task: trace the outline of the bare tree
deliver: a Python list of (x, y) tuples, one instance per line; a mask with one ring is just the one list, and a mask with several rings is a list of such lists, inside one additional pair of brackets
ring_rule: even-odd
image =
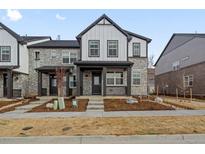
[(59, 97), (63, 97), (63, 92), (64, 84), (64, 80), (65, 70), (62, 68), (58, 68), (60, 69), (56, 69), (57, 84), (58, 94)]
[(153, 68), (154, 66), (154, 55), (150, 55), (148, 59), (148, 66), (149, 68)]

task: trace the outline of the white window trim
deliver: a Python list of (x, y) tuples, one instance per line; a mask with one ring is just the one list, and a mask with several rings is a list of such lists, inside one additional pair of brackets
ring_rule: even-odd
[[(133, 70), (132, 73), (132, 78), (131, 76), (132, 80), (131, 78), (132, 82), (132, 86), (136, 86), (137, 87), (141, 86), (141, 82), (142, 76), (141, 75), (141, 71), (136, 69), (137, 70)], [(134, 80), (133, 76), (135, 73), (139, 73), (140, 75), (140, 84), (134, 84), (133, 82), (133, 78)]]
[[(119, 86), (125, 86), (124, 79), (124, 72), (116, 71), (110, 71), (106, 73), (106, 86), (110, 87), (114, 86), (118, 87), (117, 86), (121, 87)], [(123, 73), (123, 84), (116, 84), (116, 79), (119, 78), (115, 76), (116, 73)], [(108, 77), (107, 79), (107, 73), (114, 73), (114, 80), (114, 84), (108, 84), (107, 81)]]
[[(118, 42), (118, 40), (108, 40), (107, 43), (107, 48), (108, 52), (107, 55), (108, 53), (107, 57), (118, 57), (118, 54), (119, 50), (118, 52), (119, 48), (118, 45), (119, 47)], [(112, 42), (112, 41), (116, 43), (116, 48), (110, 48), (110, 42)], [(116, 55), (110, 55), (110, 49), (112, 49), (116, 50)]]
[[(186, 75), (183, 76), (183, 82), (184, 88), (194, 87), (193, 86), (194, 77), (191, 73), (191, 75)], [(185, 85), (185, 77), (188, 77), (188, 86)], [(190, 76), (192, 77), (192, 85), (189, 85), (190, 80)]]
[[(139, 42), (133, 42), (132, 45), (132, 53), (133, 57), (141, 57), (141, 43)], [(134, 55), (134, 46), (135, 44), (139, 45), (139, 55)]]
[[(62, 53), (62, 63), (65, 64), (74, 64), (72, 63), (71, 62), (71, 53), (74, 53), (76, 56), (76, 61), (78, 58), (77, 53), (71, 52), (66, 52)], [(64, 56), (65, 57), (69, 58), (69, 63), (64, 63), (63, 60)]]
[[(100, 40), (88, 40), (88, 56), (91, 57), (100, 57), (100, 45)], [(98, 46), (99, 46), (98, 48), (90, 48), (90, 44), (92, 41), (95, 42), (93, 41), (98, 42)], [(91, 50), (92, 49), (97, 49), (98, 50), (98, 54), (96, 55), (91, 55), (90, 49)]]
[[(69, 88), (72, 89), (76, 88), (77, 86), (77, 84), (74, 88), (74, 86), (71, 86), (70, 81), (71, 83), (70, 77), (71, 77), (75, 76), (76, 79), (76, 75), (77, 74), (73, 74), (69, 76)], [(76, 81), (75, 80), (75, 82), (76, 82)]]
[[(11, 62), (11, 46), (0, 46), (0, 61), (3, 62)], [(3, 60), (2, 56), (3, 57), (2, 51), (5, 51), (1, 49), (4, 47), (9, 47), (10, 51), (9, 49), (9, 54), (6, 55), (9, 55), (9, 59), (7, 60)]]

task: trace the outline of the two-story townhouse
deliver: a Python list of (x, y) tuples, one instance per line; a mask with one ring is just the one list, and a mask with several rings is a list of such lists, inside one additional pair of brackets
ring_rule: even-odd
[(21, 36), (16, 33), (12, 30), (6, 26), (4, 24), (0, 23), (0, 97), (6, 97), (10, 98), (14, 96), (15, 97), (21, 97), (26, 95), (27, 94), (28, 82), (29, 65), (27, 44), (28, 45), (29, 45), (45, 41), (50, 40), (50, 37), (44, 36)]
[(187, 33), (177, 33), (173, 34), (160, 56), (155, 64), (156, 67), (155, 72), (155, 85), (158, 90), (160, 95), (161, 94), (176, 95), (177, 92), (180, 95), (190, 95), (191, 90), (194, 97), (195, 96), (205, 96), (205, 80), (204, 82), (205, 76), (205, 34), (201, 34), (193, 33), (195, 34)]
[(117, 24), (104, 14), (90, 25), (76, 37), (79, 42), (80, 46), (80, 60), (74, 63), (77, 67), (77, 95), (104, 95), (102, 96), (111, 95), (147, 95), (147, 73), (148, 61), (147, 57), (148, 53), (148, 44), (152, 40), (146, 37), (124, 30)]
[(31, 95), (46, 96), (55, 96), (58, 94), (57, 89), (57, 80), (58, 78), (56, 73), (57, 71), (58, 70), (62, 68), (65, 72), (64, 73), (63, 95), (66, 96), (72, 95), (76, 95), (76, 71), (75, 67), (73, 63), (79, 59), (80, 49), (80, 48), (79, 44), (77, 40), (51, 40), (49, 41), (48, 41), (28, 46), (29, 50), (29, 62), (30, 60), (29, 67), (29, 92)]

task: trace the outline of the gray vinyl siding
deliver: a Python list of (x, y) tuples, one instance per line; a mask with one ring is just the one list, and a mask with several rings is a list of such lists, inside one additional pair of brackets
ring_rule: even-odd
[[(195, 37), (197, 38), (192, 39), (181, 46), (166, 54), (162, 56), (156, 66), (156, 72), (155, 74), (157, 75), (172, 71), (172, 63), (178, 61), (180, 62), (180, 67), (182, 68), (205, 61), (205, 38)], [(185, 61), (182, 64), (182, 58), (189, 56), (189, 59)]]

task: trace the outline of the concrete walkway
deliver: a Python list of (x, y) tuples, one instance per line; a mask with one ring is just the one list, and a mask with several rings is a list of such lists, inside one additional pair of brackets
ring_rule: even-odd
[(178, 135), (146, 135), (126, 136), (58, 136), (38, 137), (0, 137), (0, 144), (204, 144), (205, 142), (205, 134), (182, 134)]
[(200, 116), (205, 115), (205, 110), (165, 110), (161, 111), (123, 111), (109, 112), (99, 111), (81, 112), (47, 112), (29, 113), (24, 113), (8, 112), (1, 114), (0, 113), (0, 118), (10, 118), (14, 119), (25, 118), (39, 118), (58, 117), (128, 117), (147, 116)]

